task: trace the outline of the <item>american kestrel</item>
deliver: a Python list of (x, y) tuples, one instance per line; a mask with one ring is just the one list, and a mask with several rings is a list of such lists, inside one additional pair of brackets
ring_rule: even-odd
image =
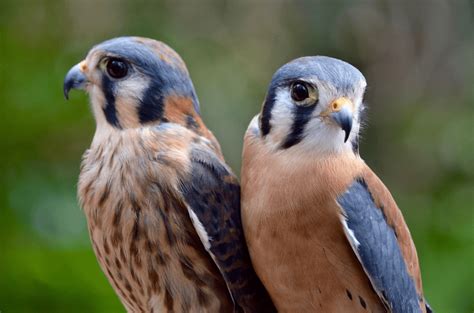
[(244, 230), (253, 264), (279, 312), (392, 312), (401, 313), (430, 311), (424, 299), (417, 253), (409, 231), (401, 213), (387, 188), (365, 163), (359, 155), (358, 141), (366, 80), (359, 70), (347, 63), (333, 58), (319, 56), (299, 58), (283, 66), (274, 74), (261, 111), (251, 122), (244, 140), (242, 175), (242, 215)]
[(199, 103), (185, 64), (177, 53), (165, 44), (151, 39), (135, 37), (122, 37), (106, 41), (92, 48), (85, 59), (69, 71), (63, 84), (66, 99), (71, 88), (86, 90), (90, 97), (91, 106), (96, 122), (96, 131), (91, 145), (83, 157), (78, 189), (80, 203), (86, 214), (91, 241), (101, 267), (127, 310), (133, 312), (273, 312), (272, 303), (252, 268), (241, 225), (240, 206), (240, 189), (237, 179), (225, 162), (217, 140), (204, 124), (199, 113)]

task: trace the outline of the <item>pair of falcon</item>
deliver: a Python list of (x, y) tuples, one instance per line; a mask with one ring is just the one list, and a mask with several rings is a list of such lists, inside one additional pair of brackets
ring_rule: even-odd
[(350, 64), (328, 57), (305, 57), (294, 60), (280, 68), (273, 77), (261, 112), (252, 120), (245, 136), (241, 188), (236, 177), (225, 162), (218, 142), (201, 120), (198, 99), (184, 62), (176, 52), (161, 42), (140, 37), (122, 37), (106, 41), (92, 48), (85, 59), (70, 70), (64, 81), (65, 97), (72, 88), (87, 90), (97, 127), (91, 146), (84, 154), (78, 188), (80, 203), (86, 214), (91, 241), (100, 265), (128, 312), (397, 312), (431, 312), (424, 298), (416, 250), (402, 215), (388, 190), (359, 156), (358, 140), (366, 81), (363, 75)]

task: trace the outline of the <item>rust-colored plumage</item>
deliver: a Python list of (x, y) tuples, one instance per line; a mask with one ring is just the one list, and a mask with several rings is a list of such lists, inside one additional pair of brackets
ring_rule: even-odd
[(361, 73), (348, 64), (334, 59), (322, 57), (296, 59), (283, 67), (274, 76), (261, 113), (251, 123), (245, 136), (242, 169), (242, 215), (245, 234), (255, 269), (272, 298), (279, 312), (430, 312), (424, 298), (416, 250), (404, 219), (389, 191), (359, 156), (357, 143), (365, 81)]
[(243, 235), (240, 216), (240, 188), (236, 177), (225, 163), (218, 142), (204, 124), (199, 114), (199, 104), (191, 81), (183, 61), (173, 50), (162, 43), (149, 39), (133, 37), (124, 37), (107, 41), (93, 48), (83, 62), (72, 68), (66, 77), (64, 85), (65, 96), (71, 88), (84, 89), (89, 93), (97, 127), (92, 144), (83, 157), (78, 189), (80, 203), (86, 215), (92, 244), (100, 265), (128, 312), (273, 312), (274, 308), (252, 267)]

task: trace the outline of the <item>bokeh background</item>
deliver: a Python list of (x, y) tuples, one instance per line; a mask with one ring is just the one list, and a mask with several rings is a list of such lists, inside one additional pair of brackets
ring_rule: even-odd
[(75, 193), (81, 155), (90, 143), (95, 128), (85, 94), (73, 92), (68, 103), (62, 96), (62, 80), (68, 69), (83, 58), (92, 45), (118, 35), (140, 35), (162, 40), (176, 49), (187, 63), (201, 102), (203, 118), (220, 141), (228, 161), (237, 173), (240, 168), (242, 137), (251, 117), (258, 112), (272, 74), (282, 64), (298, 56), (322, 54), (341, 58), (359, 67), (366, 76), (369, 84), (366, 99), (369, 106), (368, 123), (362, 138), (361, 154), (392, 191), (406, 217), (419, 253), (426, 296), (436, 312), (474, 312), (474, 4), (471, 0), (431, 1), (262, 1), (168, 1), (151, 4), (143, 1), (95, 0), (80, 1), (2, 0), (0, 4), (0, 304), (0, 312), (123, 312), (122, 307), (98, 266), (90, 246), (83, 214), (77, 204)]

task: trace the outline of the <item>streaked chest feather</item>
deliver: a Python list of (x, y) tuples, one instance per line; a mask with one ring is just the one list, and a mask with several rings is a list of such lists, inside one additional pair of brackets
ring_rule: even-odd
[(191, 223), (186, 206), (178, 191), (179, 178), (186, 174), (187, 164), (187, 145), (192, 138), (182, 137), (178, 142), (169, 137), (157, 138), (143, 131), (116, 135), (94, 143), (84, 156), (78, 190), (80, 201), (87, 217), (91, 240), (101, 267), (124, 304), (130, 312), (201, 312), (205, 307), (205, 311), (217, 312), (229, 304), (225, 285), (217, 269), (205, 251)]

